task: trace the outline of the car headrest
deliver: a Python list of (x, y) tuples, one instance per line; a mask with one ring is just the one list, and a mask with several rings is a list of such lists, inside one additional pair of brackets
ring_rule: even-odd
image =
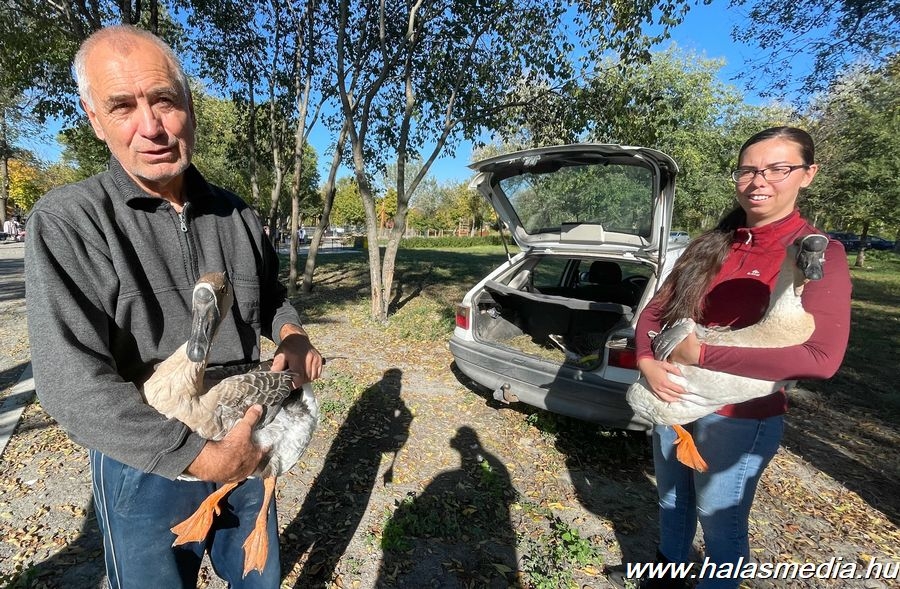
[(591, 264), (589, 271), (589, 281), (594, 284), (613, 283), (619, 283), (622, 279), (622, 272), (620, 266), (614, 262), (608, 261), (596, 261)]

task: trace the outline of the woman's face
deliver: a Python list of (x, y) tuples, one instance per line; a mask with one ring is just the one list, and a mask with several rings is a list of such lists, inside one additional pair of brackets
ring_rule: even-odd
[[(736, 185), (736, 195), (740, 205), (747, 215), (748, 227), (761, 226), (786, 217), (794, 210), (800, 189), (808, 186), (812, 181), (817, 171), (817, 165), (813, 164), (807, 167), (794, 169), (785, 179), (775, 182), (765, 179), (762, 174), (756, 174), (748, 181), (739, 181)], [(771, 138), (754, 144), (746, 148), (741, 155), (738, 168), (748, 170), (761, 170), (777, 167), (804, 165), (801, 148), (797, 143), (784, 138)]]

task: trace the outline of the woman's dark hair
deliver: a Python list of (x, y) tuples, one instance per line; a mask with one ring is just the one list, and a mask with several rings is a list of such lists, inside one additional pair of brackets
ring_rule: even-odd
[(806, 131), (795, 127), (783, 126), (766, 129), (755, 134), (746, 140), (739, 150), (738, 157), (738, 162), (747, 148), (757, 143), (767, 140), (777, 138), (793, 142), (800, 147), (801, 155), (804, 164), (811, 165), (815, 162), (815, 151), (813, 139)]
[[(675, 264), (671, 273), (657, 294), (663, 302), (662, 323), (666, 324), (680, 318), (688, 317), (696, 320), (701, 318), (704, 295), (709, 285), (720, 269), (729, 251), (737, 229), (746, 226), (746, 212), (739, 206), (723, 216), (715, 228), (693, 239)], [(806, 131), (794, 127), (780, 126), (766, 129), (755, 134), (745, 141), (739, 152), (738, 161), (746, 149), (755, 144), (768, 139), (779, 138), (795, 143), (799, 146), (804, 165), (814, 164), (814, 142)]]

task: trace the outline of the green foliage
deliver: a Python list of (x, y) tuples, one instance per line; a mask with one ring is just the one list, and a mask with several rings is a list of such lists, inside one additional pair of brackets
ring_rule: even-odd
[(410, 203), (411, 209), (407, 218), (407, 225), (420, 231), (433, 230), (456, 230), (462, 227), (467, 228), (473, 234), (481, 230), (496, 217), (487, 201), (476, 191), (469, 188), (467, 182), (461, 181), (438, 184), (434, 179), (426, 176)]
[(97, 138), (90, 123), (85, 119), (63, 130), (59, 134), (58, 140), (63, 147), (61, 158), (61, 163), (74, 170), (77, 178), (82, 179), (87, 178), (105, 170), (110, 157), (110, 153), (104, 142)]
[(563, 168), (549, 174), (537, 170), (500, 181), (500, 186), (520, 217), (519, 221), (527, 233), (534, 233), (551, 228), (559, 228), (565, 222), (580, 222), (601, 224), (607, 230), (649, 235), (653, 191), (651, 170), (642, 167), (598, 164)]
[[(794, 0), (790, 2), (774, 3), (767, 0), (732, 0), (731, 4), (745, 16), (744, 22), (735, 26), (732, 36), (738, 41), (757, 46), (761, 50), (742, 77), (748, 84), (752, 84), (763, 96), (775, 96), (786, 91), (799, 89), (808, 97), (825, 90), (831, 82), (856, 62), (880, 63), (898, 49), (900, 0), (839, 0), (828, 2), (817, 0)], [(807, 60), (811, 58), (813, 63), (805, 76), (795, 78), (790, 75), (792, 60)]]
[(341, 177), (336, 184), (334, 202), (331, 212), (330, 219), (332, 224), (340, 226), (351, 226), (361, 224), (365, 222), (365, 213), (358, 186), (354, 178), (348, 177)]
[[(192, 90), (195, 116), (197, 120), (196, 143), (193, 162), (208, 181), (236, 193), (249, 200), (251, 193), (246, 166), (235, 164), (233, 152), (244, 152), (245, 143), (240, 135), (237, 109), (232, 101), (217, 98), (207, 93), (203, 88), (194, 86)], [(259, 206), (259, 203), (250, 202), (254, 206)]]
[[(671, 155), (679, 165), (676, 187), (674, 223), (692, 230), (711, 226), (733, 203), (734, 188), (728, 176), (740, 145), (748, 136), (765, 127), (786, 122), (790, 115), (783, 108), (746, 106), (738, 89), (718, 81), (724, 62), (705, 58), (674, 48), (650, 55), (647, 61), (625, 63), (608, 57), (599, 62), (584, 83), (568, 85), (562, 92), (529, 99), (503, 131), (504, 138), (512, 143), (512, 148), (580, 140), (652, 147)], [(525, 88), (525, 97), (533, 91)], [(492, 151), (510, 151), (503, 147)]]
[(528, 575), (531, 585), (537, 589), (555, 589), (575, 587), (572, 569), (578, 566), (595, 565), (602, 565), (601, 551), (590, 540), (583, 538), (577, 529), (553, 514), (550, 510), (531, 504), (526, 506), (535, 516), (545, 518), (549, 523), (549, 531), (536, 538), (523, 538), (527, 548), (522, 560), (523, 571)]
[(400, 244), (401, 249), (418, 249), (423, 248), (427, 249), (448, 248), (470, 248), (486, 246), (495, 246), (503, 244), (502, 238), (498, 235), (477, 236), (475, 237), (448, 235), (439, 237), (416, 237), (404, 238)]
[(820, 172), (810, 189), (811, 199), (810, 206), (823, 217), (828, 227), (852, 230), (861, 233), (870, 227), (879, 231), (883, 228), (895, 232), (900, 220), (900, 161), (895, 155), (900, 152), (900, 57), (896, 57), (884, 67), (875, 71), (860, 70), (846, 75), (816, 107), (815, 130), (822, 146), (819, 152)]

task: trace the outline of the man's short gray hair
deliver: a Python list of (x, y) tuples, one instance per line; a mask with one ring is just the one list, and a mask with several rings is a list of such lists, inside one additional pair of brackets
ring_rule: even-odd
[(124, 48), (134, 37), (148, 41), (160, 49), (173, 66), (177, 73), (177, 80), (183, 91), (186, 99), (190, 96), (188, 80), (180, 61), (170, 46), (158, 37), (148, 31), (128, 25), (114, 25), (98, 30), (84, 41), (76, 54), (73, 63), (74, 75), (78, 86), (79, 96), (89, 108), (93, 110), (94, 106), (90, 91), (90, 82), (88, 78), (86, 67), (87, 58), (91, 51), (102, 42), (121, 44)]

